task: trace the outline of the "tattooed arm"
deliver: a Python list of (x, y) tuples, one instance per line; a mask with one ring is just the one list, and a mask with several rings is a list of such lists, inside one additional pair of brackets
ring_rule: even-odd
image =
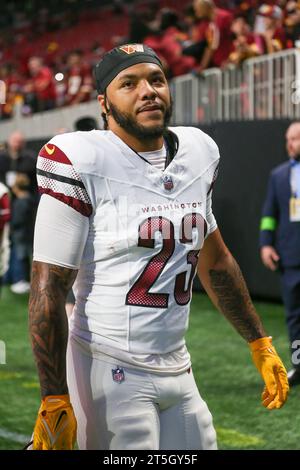
[(203, 286), (214, 304), (247, 342), (253, 341), (267, 335), (251, 301), (249, 293), (239, 266), (229, 251), (224, 242), (218, 229), (217, 228), (206, 240), (200, 254), (197, 272)]
[(68, 393), (68, 389), (66, 379), (66, 352), (68, 333), (68, 323), (65, 308), (65, 303), (67, 294), (73, 283), (78, 271), (42, 262), (33, 261), (32, 272), (31, 290), (29, 302), (29, 326), (33, 351), (37, 365), (41, 389), (42, 398), (48, 395), (63, 395)]

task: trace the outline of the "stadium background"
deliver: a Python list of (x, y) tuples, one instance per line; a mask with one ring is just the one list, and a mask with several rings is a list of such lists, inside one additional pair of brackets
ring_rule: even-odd
[[(285, 46), (271, 53), (260, 53), (251, 58), (244, 57), (237, 65), (226, 61), (221, 67), (211, 66), (199, 73), (197, 60), (186, 75), (169, 66), (168, 72), (174, 99), (173, 125), (196, 125), (213, 137), (219, 146), (222, 159), (220, 173), (214, 192), (214, 211), (225, 240), (241, 267), (252, 295), (258, 301), (257, 308), (288, 368), (288, 345), (277, 275), (263, 268), (259, 258), (258, 243), (260, 213), (270, 169), (285, 160), (284, 133), (290, 121), (298, 118), (299, 106), (293, 97), (293, 83), (297, 83), (299, 71), (299, 51), (295, 48), (298, 35), (296, 26), (293, 34), (287, 29)], [(6, 84), (8, 102), (1, 104), (0, 141), (3, 148), (12, 131), (19, 130), (26, 136), (27, 147), (37, 152), (43, 144), (57, 132), (74, 130), (77, 119), (88, 116), (97, 120), (98, 127), (102, 126), (92, 87), (80, 102), (70, 96), (61, 98), (62, 83), (69, 79), (68, 57), (74, 50), (81, 49), (80, 60), (91, 65), (109, 48), (130, 39), (134, 14), (138, 13), (150, 23), (149, 9), (157, 15), (165, 6), (174, 9), (182, 20), (189, 2), (181, 1), (116, 1), (115, 2), (95, 1), (50, 1), (46, 12), (42, 1), (13, 2), (2, 7), (0, 29), (0, 77)], [(187, 338), (193, 360), (193, 366), (198, 385), (212, 412), (218, 433), (219, 446), (223, 449), (299, 449), (299, 433), (294, 416), (298, 407), (296, 389), (292, 390), (290, 400), (282, 410), (271, 413), (260, 406), (261, 381), (251, 361), (248, 349), (214, 308), (204, 294), (194, 293), (190, 328)], [(19, 449), (30, 435), (39, 403), (38, 385), (27, 333), (27, 295), (15, 295), (5, 285), (0, 302), (0, 338), (6, 345), (6, 363), (0, 365), (0, 449)], [(55, 106), (40, 112), (38, 100), (32, 100), (32, 78), (26, 63), (33, 56), (41, 57), (55, 78), (61, 72), (66, 77), (62, 80), (54, 82), (57, 88)], [(259, 10), (263, 3), (282, 7), (282, 26), (288, 15), (289, 2), (221, 1), (214, 3), (232, 14), (232, 19), (243, 16), (254, 30)], [(85, 86), (91, 84), (88, 73), (80, 71)], [(162, 36), (160, 32), (155, 38), (159, 47)], [(185, 61), (178, 69), (187, 72)], [(264, 303), (266, 299), (277, 303)], [(33, 35), (32, 26), (38, 29)], [(184, 42), (176, 36), (176, 42)], [(196, 281), (195, 290), (200, 288)]]

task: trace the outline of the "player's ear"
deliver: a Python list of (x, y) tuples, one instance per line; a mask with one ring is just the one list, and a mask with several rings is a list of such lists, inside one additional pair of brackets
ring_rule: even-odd
[(105, 104), (105, 95), (103, 94), (99, 94), (97, 97), (97, 99), (101, 107), (102, 112), (105, 113), (107, 112)]
[(107, 100), (106, 93), (98, 95), (97, 99), (100, 104), (102, 111), (102, 113), (109, 114), (110, 110), (107, 105)]

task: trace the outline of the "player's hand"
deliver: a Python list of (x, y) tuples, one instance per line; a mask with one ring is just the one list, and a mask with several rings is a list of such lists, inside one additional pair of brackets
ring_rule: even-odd
[(280, 258), (278, 254), (275, 249), (271, 246), (265, 246), (261, 248), (261, 258), (264, 265), (269, 269), (273, 271), (275, 271), (276, 270), (278, 266), (278, 262)]
[(69, 395), (51, 395), (46, 397), (42, 400), (34, 430), (33, 437), (33, 450), (72, 450), (74, 446), (76, 438), (77, 423), (69, 397)]
[(252, 354), (253, 361), (260, 373), (265, 383), (265, 387), (262, 396), (262, 405), (269, 409), (281, 408), (287, 399), (289, 388), (286, 370), (274, 347), (272, 346), (271, 337), (262, 337), (250, 343), (249, 344)]

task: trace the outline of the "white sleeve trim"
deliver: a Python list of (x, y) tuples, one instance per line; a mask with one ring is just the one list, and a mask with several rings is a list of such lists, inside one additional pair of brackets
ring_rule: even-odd
[(38, 209), (35, 226), (33, 260), (43, 262), (73, 269), (78, 269), (80, 265), (89, 229), (89, 219), (81, 214), (71, 207), (51, 196), (44, 194), (41, 198)]

